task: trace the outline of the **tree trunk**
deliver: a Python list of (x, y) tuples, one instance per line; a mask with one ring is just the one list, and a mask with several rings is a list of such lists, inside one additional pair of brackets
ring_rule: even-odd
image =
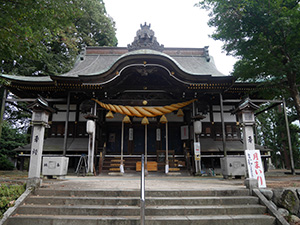
[(288, 76), (289, 91), (292, 98), (293, 99), (296, 110), (297, 112), (299, 122), (300, 120), (300, 98), (299, 91), (297, 86), (296, 79), (297, 74), (295, 73), (293, 73), (289, 78)]
[(296, 86), (296, 83), (293, 88), (294, 89), (290, 89), (291, 97), (293, 98), (294, 104), (296, 108), (297, 113), (299, 121), (300, 121), (300, 97), (298, 89)]

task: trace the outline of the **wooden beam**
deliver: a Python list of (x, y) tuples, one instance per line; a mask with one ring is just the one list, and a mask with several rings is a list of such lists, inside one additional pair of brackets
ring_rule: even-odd
[[(273, 100), (257, 99), (251, 99), (251, 102), (262, 103), (266, 103), (270, 102), (271, 103), (282, 103), (282, 100)], [(227, 99), (222, 101), (224, 102), (222, 103), (238, 103), (242, 101), (241, 99)]]
[[(16, 99), (17, 98), (8, 99), (7, 97), (6, 102), (33, 102), (37, 99), (32, 98)], [(46, 99), (47, 102), (65, 102), (68, 100), (64, 98), (60, 98), (58, 99)]]

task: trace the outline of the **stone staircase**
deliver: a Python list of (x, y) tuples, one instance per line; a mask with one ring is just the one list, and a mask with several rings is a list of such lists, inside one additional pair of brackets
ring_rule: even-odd
[[(140, 224), (139, 191), (135, 190), (59, 190), (40, 188), (28, 197), (22, 205), (17, 210), (15, 214), (6, 221), (5, 225), (63, 225), (67, 224), (78, 225), (87, 225), (118, 224), (125, 225)], [(244, 189), (239, 189), (235, 190), (211, 190), (189, 191), (146, 191), (146, 225), (159, 224), (178, 224), (182, 225), (189, 224), (195, 224), (199, 225), (206, 224), (214, 225), (221, 224), (244, 224), (267, 225), (275, 224), (275, 218), (267, 214), (264, 206), (259, 205), (259, 201), (257, 197), (250, 196), (248, 190)]]

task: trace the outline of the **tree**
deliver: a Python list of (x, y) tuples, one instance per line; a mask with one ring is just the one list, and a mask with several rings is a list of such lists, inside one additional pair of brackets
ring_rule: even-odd
[[(0, 0), (0, 73), (23, 75), (55, 75), (63, 73), (71, 69), (83, 45), (113, 46), (117, 45), (117, 40), (115, 34), (115, 25), (113, 20), (106, 12), (103, 0), (41, 0)], [(24, 126), (24, 122), (28, 116), (26, 110), (18, 110), (22, 107), (22, 103), (16, 103), (17, 108), (11, 105), (6, 107), (6, 122), (3, 126), (3, 134), (0, 141), (0, 155), (9, 155), (11, 150), (24, 143), (22, 137), (23, 132), (16, 132), (23, 129), (29, 126)], [(0, 101), (2, 100), (3, 90), (0, 79)], [(21, 138), (11, 140), (15, 137)], [(27, 108), (23, 105), (23, 109)]]
[(9, 157), (14, 157), (15, 153), (15, 152), (11, 151), (18, 147), (27, 144), (28, 142), (27, 134), (23, 132), (20, 132), (20, 130), (16, 128), (13, 128), (9, 123), (5, 121), (3, 124), (2, 135), (0, 141), (0, 170), (9, 170), (14, 168), (13, 164), (10, 162)]
[[(284, 117), (283, 110), (280, 105), (278, 108), (272, 108), (267, 111), (260, 114), (256, 117), (257, 127), (257, 143), (264, 146), (268, 146), (271, 150), (272, 148), (271, 155), (272, 161), (274, 165), (278, 168), (290, 167), (290, 158), (288, 148), (287, 150), (288, 142), (286, 132), (285, 118)], [(300, 129), (297, 125), (290, 123), (289, 126), (291, 136), (293, 156), (295, 160), (295, 168), (300, 168), (300, 140), (299, 136), (300, 132)], [(291, 122), (296, 115), (295, 110), (289, 110), (288, 117)], [(270, 105), (268, 104), (264, 106), (267, 108)]]
[[(300, 98), (299, 93), (300, 71), (300, 9), (299, 0), (226, 0), (202, 0), (196, 6), (210, 10), (210, 19), (208, 23), (211, 26), (216, 27), (216, 31), (212, 35), (213, 38), (224, 42), (223, 48), (227, 53), (236, 56), (239, 60), (235, 63), (233, 75), (240, 80), (252, 82), (262, 82), (272, 88), (273, 94), (288, 94), (292, 99), (298, 115), (298, 119), (300, 119)], [(276, 86), (278, 93), (274, 87)]]
[(59, 74), (70, 70), (78, 53), (83, 45), (90, 45), (113, 46), (117, 44), (117, 40), (115, 36), (115, 29), (113, 20), (107, 15), (104, 4), (102, 0), (58, 0), (54, 1), (42, 0), (38, 1), (32, 0), (12, 0), (6, 1), (0, 0), (0, 8), (2, 13), (0, 19), (0, 67), (3, 73), (11, 73), (21, 75), (48, 75)]

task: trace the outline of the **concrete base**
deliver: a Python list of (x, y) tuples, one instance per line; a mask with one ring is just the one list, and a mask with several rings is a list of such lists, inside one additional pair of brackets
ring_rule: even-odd
[(26, 186), (27, 190), (29, 188), (36, 188), (40, 187), (42, 183), (42, 179), (38, 178), (28, 178), (27, 183), (26, 181)]
[(258, 183), (257, 179), (252, 178), (248, 178), (244, 181), (244, 186), (245, 184), (246, 188), (250, 189), (251, 194), (253, 190), (253, 189), (257, 189), (258, 187)]

